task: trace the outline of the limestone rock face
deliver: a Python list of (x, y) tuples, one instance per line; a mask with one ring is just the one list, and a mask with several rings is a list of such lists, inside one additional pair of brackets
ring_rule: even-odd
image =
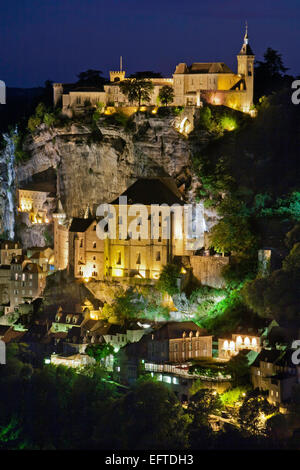
[(182, 192), (186, 192), (187, 188), (191, 189), (192, 179), (190, 151), (188, 140), (176, 131), (173, 126), (172, 118), (166, 117), (161, 118), (155, 117), (148, 119), (143, 115), (138, 114), (134, 119), (134, 131), (126, 132), (122, 126), (109, 125), (101, 118), (97, 124), (99, 131), (95, 138), (89, 126), (73, 124), (67, 127), (50, 130), (42, 125), (39, 133), (35, 135), (29, 149), (32, 155), (31, 159), (17, 168), (17, 181), (25, 180), (35, 173), (43, 171), (52, 166), (57, 169), (58, 187), (65, 210), (69, 216), (81, 216), (84, 209), (88, 204), (95, 209), (99, 203), (110, 202), (119, 196), (131, 184), (139, 177), (172, 176), (176, 181)]

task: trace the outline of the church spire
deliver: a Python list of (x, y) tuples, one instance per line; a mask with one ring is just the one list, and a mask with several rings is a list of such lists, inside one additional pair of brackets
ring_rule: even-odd
[(88, 219), (92, 217), (92, 214), (91, 213), (89, 204), (88, 204), (85, 211), (84, 218), (84, 219)]
[(241, 55), (254, 56), (254, 54), (251, 48), (249, 43), (248, 28), (248, 23), (246, 20), (246, 25), (244, 38), (242, 47), (240, 53), (237, 55)]
[(248, 23), (246, 19), (246, 27), (244, 39), (244, 44), (247, 45), (248, 45), (249, 41), (248, 32)]

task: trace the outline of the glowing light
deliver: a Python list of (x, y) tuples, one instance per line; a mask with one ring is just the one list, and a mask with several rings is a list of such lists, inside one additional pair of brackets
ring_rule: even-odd
[(84, 280), (85, 283), (87, 283), (91, 280), (90, 279), (89, 277), (85, 277)]
[(231, 351), (234, 351), (235, 349), (235, 345), (234, 341), (230, 341), (230, 343), (229, 347)]
[(224, 350), (228, 350), (229, 349), (229, 345), (227, 340), (225, 340), (223, 344), (223, 348)]
[(187, 271), (186, 270), (184, 267), (182, 267), (180, 273), (182, 274), (186, 274)]
[(122, 277), (123, 275), (123, 270), (121, 269), (113, 268), (112, 271), (112, 276), (115, 277)]
[(257, 342), (256, 338), (252, 338), (252, 347), (256, 347), (257, 346)]
[(141, 106), (140, 109), (140, 111), (145, 112), (147, 110), (146, 106)]
[(52, 361), (48, 358), (44, 360), (45, 365), (46, 364), (50, 364), (51, 362)]
[(245, 346), (248, 347), (250, 346), (250, 340), (247, 336), (244, 341)]
[(179, 128), (179, 130), (182, 134), (184, 131), (184, 127), (187, 120), (187, 117), (185, 117), (181, 122)]
[(151, 112), (153, 113), (151, 114), (156, 114), (158, 109), (159, 108), (154, 108)]
[(238, 345), (239, 347), (242, 343), (242, 339), (241, 336), (238, 336), (236, 340), (237, 347)]

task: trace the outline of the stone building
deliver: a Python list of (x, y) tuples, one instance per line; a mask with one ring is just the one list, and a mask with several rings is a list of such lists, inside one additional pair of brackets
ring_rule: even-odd
[(155, 332), (151, 334), (148, 343), (148, 350), (147, 359), (152, 362), (160, 363), (171, 362), (179, 363), (202, 357), (212, 357), (212, 336), (205, 335), (205, 331), (199, 327), (193, 322), (169, 322)]
[(10, 311), (13, 311), (19, 304), (23, 304), (26, 300), (30, 299), (32, 300), (42, 295), (45, 286), (46, 274), (42, 270), (39, 265), (31, 262), (23, 257), (15, 257), (12, 261), (10, 268), (11, 279), (10, 286)]
[(262, 347), (262, 339), (260, 334), (252, 332), (242, 333), (232, 334), (231, 337), (225, 338), (218, 338), (218, 357), (222, 359), (227, 359), (227, 360), (236, 355), (242, 350), (248, 349), (259, 353)]
[(253, 387), (268, 392), (268, 401), (273, 404), (278, 405), (284, 405), (290, 400), (294, 386), (299, 383), (299, 374), (297, 366), (292, 361), (292, 355), (294, 351), (289, 349), (263, 349), (257, 357), (251, 367), (251, 379)]
[(21, 215), (28, 214), (27, 218), (22, 216), (22, 221), (26, 223), (28, 221), (34, 224), (49, 224), (52, 220), (52, 212), (55, 207), (56, 193), (56, 172), (52, 167), (43, 172), (35, 174), (32, 177), (30, 181), (26, 180), (19, 183), (17, 193), (18, 191), (18, 211)]
[[(118, 278), (123, 277), (137, 277), (149, 279), (158, 279), (163, 266), (172, 260), (174, 256), (182, 256), (186, 254), (184, 232), (182, 222), (176, 219), (173, 213), (170, 218), (170, 227), (165, 226), (164, 212), (158, 213), (157, 220), (158, 228), (157, 235), (151, 236), (151, 205), (160, 206), (164, 203), (170, 207), (174, 204), (180, 207), (183, 203), (178, 194), (174, 192), (164, 183), (158, 179), (139, 179), (122, 194), (120, 198), (126, 198), (123, 205), (119, 198), (112, 202), (116, 211), (117, 229), (115, 239), (107, 239), (106, 243), (105, 264), (106, 277)], [(130, 227), (135, 226), (136, 216), (142, 214), (131, 210), (141, 204), (144, 206), (146, 223), (142, 223), (142, 219), (136, 223), (141, 225), (137, 239), (133, 238)], [(169, 239), (164, 238), (164, 227), (171, 229)], [(126, 239), (121, 239), (121, 229), (126, 231)], [(125, 218), (128, 222), (125, 227)]]
[(102, 280), (104, 276), (104, 240), (99, 239), (96, 232), (97, 224), (96, 218), (88, 217), (88, 214), (86, 218), (73, 218), (69, 230), (69, 240), (68, 244), (69, 248), (69, 261), (68, 268), (70, 273), (76, 278), (82, 278), (86, 280), (94, 279), (97, 280)]
[[(174, 91), (174, 106), (200, 106), (204, 100), (212, 104), (228, 106), (246, 112), (250, 111), (253, 103), (254, 63), (255, 56), (249, 44), (248, 31), (247, 26), (242, 47), (237, 56), (237, 71), (235, 74), (224, 62), (196, 62), (188, 66), (185, 62), (177, 65), (172, 78), (150, 78), (154, 87), (149, 105), (157, 106), (159, 92), (162, 87), (166, 85), (172, 86)], [(61, 105), (64, 113), (70, 113), (74, 109), (88, 104), (95, 105), (101, 103), (106, 106), (127, 107), (138, 103), (129, 103), (127, 99), (122, 93), (119, 85), (121, 81), (126, 80), (125, 73), (121, 66), (119, 71), (110, 72), (110, 84), (104, 85), (104, 89), (86, 88), (58, 83), (54, 83), (54, 105)]]
[(1, 242), (0, 247), (0, 260), (1, 260), (0, 264), (3, 265), (10, 265), (11, 262), (13, 258), (14, 257), (18, 255), (22, 255), (22, 248), (19, 243), (14, 241), (8, 240), (9, 241), (5, 241)]

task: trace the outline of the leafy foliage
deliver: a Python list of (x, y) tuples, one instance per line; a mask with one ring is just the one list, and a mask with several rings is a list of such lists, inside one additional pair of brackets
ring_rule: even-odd
[(180, 267), (177, 265), (173, 264), (169, 264), (165, 265), (162, 269), (159, 279), (156, 285), (157, 289), (161, 292), (165, 293), (166, 292), (171, 296), (178, 293), (179, 291), (178, 283), (177, 281), (179, 277), (180, 273)]
[(107, 343), (101, 343), (103, 344), (89, 345), (86, 348), (85, 353), (96, 360), (96, 362), (100, 362), (108, 356), (114, 354), (114, 348), (111, 344)]
[(170, 85), (165, 85), (160, 89), (159, 94), (158, 96), (161, 103), (166, 106), (172, 103), (174, 99), (174, 92), (173, 87), (169, 86)]
[(151, 94), (154, 88), (153, 83), (149, 80), (145, 79), (131, 78), (120, 82), (120, 88), (123, 94), (127, 96), (130, 103), (134, 103), (137, 102), (140, 108), (142, 102), (149, 102), (151, 98)]

